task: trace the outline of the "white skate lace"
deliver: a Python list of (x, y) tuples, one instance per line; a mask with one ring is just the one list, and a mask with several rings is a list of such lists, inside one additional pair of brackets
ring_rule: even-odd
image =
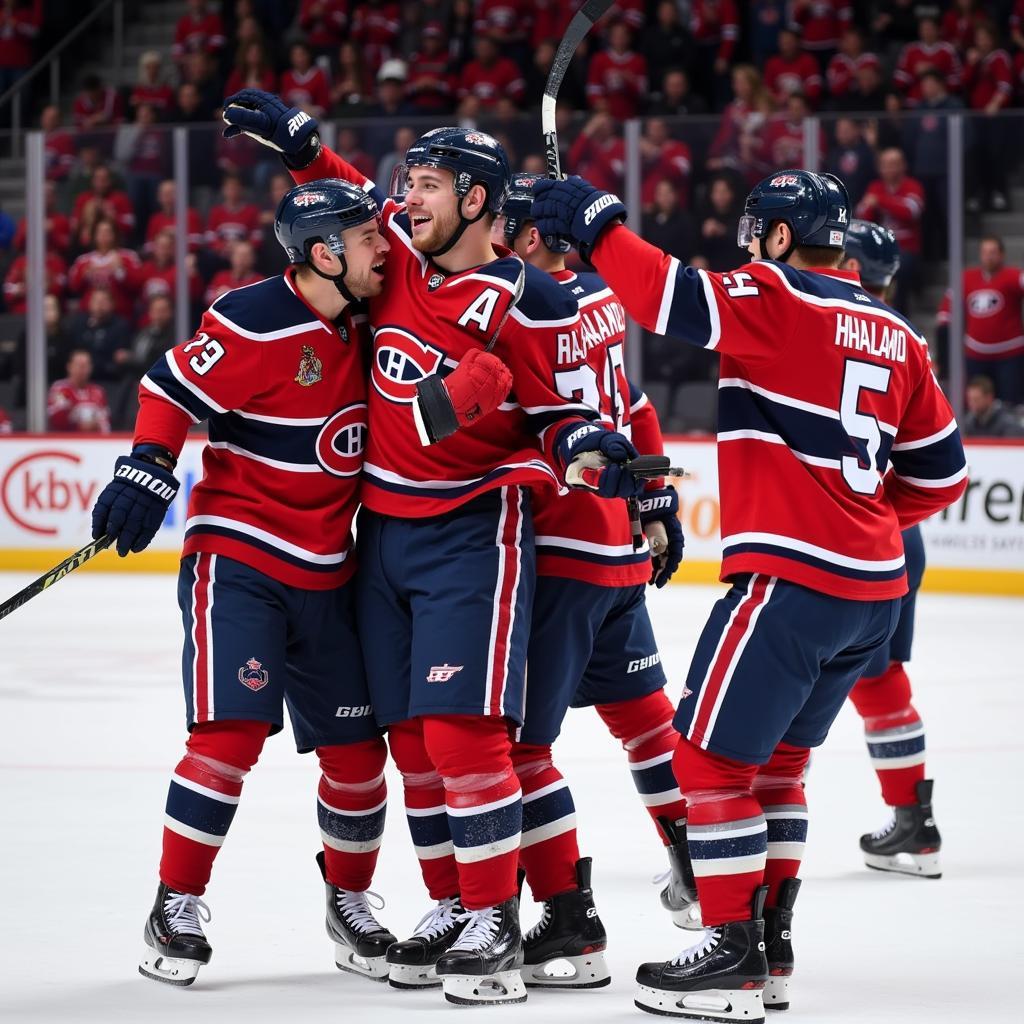
[(721, 937), (721, 932), (717, 929), (705, 928), (702, 934), (695, 944), (681, 952), (671, 963), (675, 965), (683, 965), (693, 963), (711, 953), (717, 945)]
[[(339, 912), (353, 929), (360, 933), (384, 930), (382, 925), (375, 918), (371, 908), (379, 910), (385, 906), (385, 901), (377, 894), (368, 890), (364, 892), (358, 892), (338, 889), (335, 896), (336, 905)], [(375, 905), (370, 902), (370, 897), (379, 902)]]
[(548, 900), (543, 902), (542, 916), (534, 926), (530, 928), (525, 937), (526, 941), (531, 941), (538, 937), (547, 926), (551, 919), (551, 904)]
[(498, 933), (500, 915), (497, 907), (492, 907), (476, 911), (466, 911), (458, 916), (457, 920), (468, 922), (460, 937), (452, 946), (451, 950), (470, 951), (477, 951), (483, 949)]
[(171, 932), (178, 935), (192, 935), (205, 938), (201, 922), (210, 922), (211, 914), (207, 904), (197, 896), (190, 894), (168, 892), (163, 908), (165, 919)]
[(442, 900), (418, 922), (414, 930), (413, 935), (431, 940), (439, 936), (455, 924), (463, 913), (462, 909), (458, 902), (458, 897), (451, 897)]
[(875, 840), (883, 838), (891, 832), (896, 827), (896, 821), (895, 817), (892, 817), (879, 829), (871, 833), (871, 838)]

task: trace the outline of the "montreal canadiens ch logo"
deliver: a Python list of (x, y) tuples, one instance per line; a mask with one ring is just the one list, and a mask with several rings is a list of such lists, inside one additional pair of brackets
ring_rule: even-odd
[(974, 316), (979, 317), (991, 316), (1000, 311), (1004, 305), (1003, 294), (994, 289), (981, 289), (970, 294), (967, 300), (968, 311)]
[(374, 334), (374, 353), (371, 377), (374, 388), (388, 400), (409, 405), (416, 396), (416, 384), (425, 377), (436, 372), (443, 358), (444, 353), (408, 332), (395, 327), (380, 327)]
[(342, 408), (325, 421), (317, 437), (316, 446), (317, 459), (321, 467), (329, 474), (340, 477), (357, 476), (361, 471), (367, 431), (367, 407), (365, 403), (357, 403)]

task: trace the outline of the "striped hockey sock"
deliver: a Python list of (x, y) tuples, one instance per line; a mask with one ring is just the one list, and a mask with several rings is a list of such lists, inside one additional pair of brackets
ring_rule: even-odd
[(512, 761), (522, 788), (523, 821), (519, 861), (535, 900), (542, 901), (556, 894), (577, 888), (576, 863), (580, 857), (577, 841), (575, 809), (572, 795), (564, 778), (552, 762), (551, 746), (515, 743), (512, 749)]
[(352, 744), (316, 748), (322, 771), (318, 792), (318, 819), (324, 847), (326, 878), (329, 883), (343, 889), (360, 892), (370, 888), (385, 824), (387, 794), (384, 772), (387, 749), (382, 738)]
[(803, 856), (808, 828), (808, 816), (803, 781), (803, 776), (810, 754), (810, 750), (780, 743), (769, 761), (760, 768), (753, 784), (753, 793), (761, 805), (767, 824), (767, 858), (763, 882), (770, 887), (766, 903), (770, 907), (776, 906), (779, 886), (783, 880), (797, 876)]

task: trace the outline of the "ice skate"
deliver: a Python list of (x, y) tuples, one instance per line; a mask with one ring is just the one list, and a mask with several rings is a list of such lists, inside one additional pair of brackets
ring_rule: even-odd
[(763, 1024), (765, 1019), (762, 994), (768, 975), (765, 953), (763, 913), (767, 887), (761, 887), (755, 892), (750, 919), (704, 928), (696, 943), (669, 962), (642, 964), (637, 973), (636, 1007), (654, 1014), (697, 1020), (731, 1023)]
[(335, 962), (339, 969), (381, 982), (388, 978), (388, 967), (385, 958), (388, 947), (396, 941), (395, 937), (375, 919), (368, 898), (372, 893), (348, 891), (334, 886), (326, 880), (325, 857), (321, 850), (316, 859), (325, 882), (327, 907), (326, 928), (328, 935), (335, 943)]
[(591, 857), (579, 859), (575, 866), (578, 888), (557, 894), (544, 901), (541, 919), (524, 937), (522, 977), (526, 987), (573, 988), (596, 988), (608, 985), (611, 979), (603, 952), (607, 943), (606, 933), (598, 916), (591, 887)]
[(458, 939), (436, 961), (436, 975), (441, 979), (446, 1000), (457, 1005), (489, 1005), (525, 1002), (527, 995), (519, 969), (523, 959), (522, 940), (518, 922), (518, 897), (513, 897), (497, 906), (464, 913), (465, 927)]
[(874, 869), (930, 878), (941, 878), (940, 852), (941, 838), (934, 820), (931, 804), (933, 780), (922, 780), (916, 784), (917, 803), (893, 808), (893, 819), (879, 831), (861, 836), (860, 843), (866, 865)]
[(387, 952), (390, 985), (396, 988), (409, 989), (440, 986), (441, 982), (434, 971), (438, 957), (447, 950), (462, 932), (465, 926), (465, 912), (457, 895), (439, 901), (436, 906), (421, 919), (410, 938), (393, 944)]
[(799, 879), (787, 878), (780, 884), (777, 906), (764, 910), (765, 934), (765, 953), (768, 965), (768, 979), (763, 992), (764, 1008), (778, 1011), (787, 1010), (790, 1005), (790, 981), (794, 967), (794, 958), (791, 939), (793, 908), (801, 883)]
[(670, 872), (656, 877), (656, 883), (667, 882), (660, 895), (662, 905), (670, 914), (675, 925), (680, 928), (690, 930), (700, 930), (702, 926), (700, 907), (695, 880), (686, 842), (686, 825), (685, 818), (673, 823), (668, 817), (659, 817), (658, 821), (670, 844), (666, 848), (670, 864)]
[(211, 961), (212, 949), (202, 929), (202, 921), (210, 921), (210, 912), (204, 901), (197, 896), (176, 891), (161, 883), (158, 888), (155, 902), (144, 929), (144, 940), (148, 948), (137, 969), (143, 976), (172, 985), (187, 986), (192, 984), (200, 968)]

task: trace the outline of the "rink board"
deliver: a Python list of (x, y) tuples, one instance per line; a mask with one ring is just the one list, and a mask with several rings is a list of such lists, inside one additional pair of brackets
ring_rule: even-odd
[[(0, 569), (43, 572), (89, 539), (91, 504), (108, 479), (115, 458), (127, 449), (126, 435), (87, 439), (71, 435), (20, 435), (0, 438)], [(937, 591), (1024, 595), (1024, 442), (970, 442), (967, 447), (972, 480), (966, 494), (954, 507), (923, 524), (929, 569), (924, 586)], [(713, 438), (667, 438), (666, 451), (689, 475), (678, 482), (687, 555), (675, 582), (706, 583), (716, 581), (721, 553), (717, 462)], [(176, 472), (183, 485), (156, 539), (146, 552), (123, 559), (105, 552), (85, 568), (100, 571), (175, 571), (181, 546), (188, 495), (201, 476), (202, 438), (187, 441)]]

